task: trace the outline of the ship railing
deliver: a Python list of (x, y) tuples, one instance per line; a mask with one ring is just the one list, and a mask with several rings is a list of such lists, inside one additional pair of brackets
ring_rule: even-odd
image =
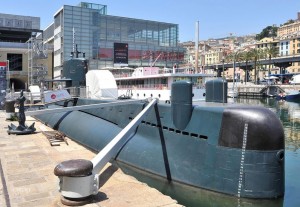
[[(150, 71), (144, 72), (146, 71), (136, 74), (134, 74), (134, 77), (140, 77), (150, 75), (167, 74), (171, 74), (169, 73), (176, 74), (194, 74), (195, 72), (195, 70), (191, 68), (175, 68), (177, 69), (169, 68), (162, 68), (162, 69)], [(121, 73), (113, 73), (113, 76), (116, 78), (132, 77), (133, 76), (133, 72), (123, 72)]]
[(143, 84), (140, 84), (136, 85), (119, 85), (118, 88), (120, 89), (124, 89), (141, 90), (164, 90), (168, 89), (168, 84), (148, 84), (150, 85), (146, 84), (147, 85)]

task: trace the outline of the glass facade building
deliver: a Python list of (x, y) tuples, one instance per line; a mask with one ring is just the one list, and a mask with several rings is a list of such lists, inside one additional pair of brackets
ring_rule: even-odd
[(82, 2), (77, 6), (64, 5), (54, 16), (54, 66), (59, 68), (65, 60), (70, 59), (70, 54), (75, 51), (75, 47), (77, 44), (78, 51), (84, 53), (89, 62), (91, 69), (99, 69), (114, 66), (114, 43), (124, 43), (128, 44), (128, 67), (148, 66), (152, 65), (164, 67), (171, 67), (182, 62), (184, 58), (184, 49), (178, 46), (178, 25), (174, 24), (115, 16), (107, 15), (107, 6), (103, 5)]

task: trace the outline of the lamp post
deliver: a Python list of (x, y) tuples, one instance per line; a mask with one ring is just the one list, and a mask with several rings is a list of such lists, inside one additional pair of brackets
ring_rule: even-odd
[[(225, 60), (223, 55), (222, 60), (222, 76), (223, 82), (222, 80), (223, 86), (223, 103), (225, 103), (225, 91), (224, 86), (225, 88), (224, 84), (225, 86), (224, 72), (224, 62)], [(227, 94), (226, 95), (227, 97)]]
[(223, 55), (222, 60), (222, 75), (224, 81), (224, 62), (225, 60)]

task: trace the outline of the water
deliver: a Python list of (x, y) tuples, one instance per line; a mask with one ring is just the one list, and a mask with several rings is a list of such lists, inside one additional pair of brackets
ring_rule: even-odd
[(149, 185), (158, 189), (163, 193), (168, 195), (177, 200), (181, 204), (190, 207), (234, 207), (232, 206), (241, 207), (296, 207), (300, 206), (300, 149), (300, 103), (288, 102), (280, 102), (274, 99), (236, 99), (238, 103), (263, 106), (273, 111), (280, 119), (283, 125), (285, 134), (285, 196), (279, 199), (271, 200), (240, 199), (236, 197), (230, 196), (196, 188), (175, 183), (168, 184), (165, 180), (152, 177), (141, 172), (134, 172), (130, 169), (124, 166), (121, 166), (124, 170), (138, 178), (140, 180), (149, 184)]

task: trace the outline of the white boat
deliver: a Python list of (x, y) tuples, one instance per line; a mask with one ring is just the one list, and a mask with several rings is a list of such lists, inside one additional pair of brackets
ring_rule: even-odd
[(228, 97), (233, 98), (237, 98), (238, 96), (238, 91), (234, 89), (229, 89), (227, 95)]
[(129, 72), (123, 72), (122, 69), (116, 70), (111, 70), (115, 78), (117, 84), (119, 97), (123, 98), (129, 97), (135, 99), (157, 98), (162, 101), (166, 102), (170, 102), (171, 90), (171, 86), (173, 82), (180, 81), (189, 81), (193, 83), (193, 101), (205, 100), (205, 85), (206, 81), (213, 79), (213, 74), (194, 73), (194, 69), (176, 68), (173, 69), (167, 68), (160, 69), (159, 67), (139, 67)]

